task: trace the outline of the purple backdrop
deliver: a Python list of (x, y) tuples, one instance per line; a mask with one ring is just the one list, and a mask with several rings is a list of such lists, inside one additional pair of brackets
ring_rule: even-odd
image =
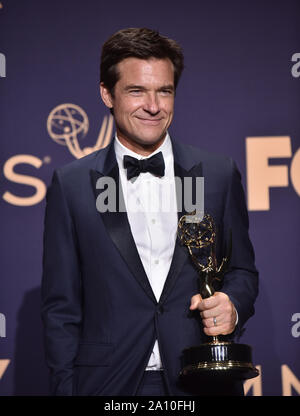
[[(247, 165), (246, 137), (273, 137), (274, 143), (283, 135), (291, 145), (291, 154), (269, 159), (269, 165), (286, 166), (286, 186), (276, 185), (269, 189), (270, 210), (249, 210), (250, 232), (256, 253), (256, 263), (260, 273), (260, 292), (256, 305), (256, 315), (249, 320), (246, 331), (240, 341), (253, 346), (255, 364), (261, 366), (261, 379), (247, 387), (248, 395), (300, 395), (300, 369), (299, 350), (300, 330), (299, 277), (300, 219), (299, 214), (300, 174), (299, 147), (300, 69), (297, 64), (300, 59), (299, 1), (176, 1), (172, 0), (145, 2), (135, 0), (107, 2), (92, 0), (80, 1), (54, 0), (47, 2), (35, 0), (2, 0), (0, 4), (0, 73), (1, 195), (0, 202), (1, 216), (0, 357), (0, 395), (48, 395), (48, 376), (42, 345), (40, 311), (40, 287), (42, 267), (42, 237), (45, 202), (44, 193), (54, 169), (73, 160), (80, 152), (71, 155), (77, 140), (81, 149), (94, 146), (107, 111), (100, 99), (98, 88), (100, 46), (115, 31), (125, 27), (151, 27), (177, 40), (184, 47), (186, 67), (176, 95), (175, 118), (169, 133), (180, 140), (234, 157), (240, 169), (248, 198), (247, 182), (253, 173), (253, 163)], [(84, 131), (73, 136), (73, 145), (63, 146), (59, 142), (66, 141), (66, 135), (55, 139), (52, 130), (47, 130), (47, 121), (51, 111), (61, 104), (87, 129), (87, 120), (79, 118), (87, 115), (90, 127), (84, 139)], [(56, 115), (62, 115), (57, 108)]]

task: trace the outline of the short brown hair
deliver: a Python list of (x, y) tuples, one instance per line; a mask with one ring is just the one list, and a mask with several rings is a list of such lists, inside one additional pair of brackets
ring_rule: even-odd
[(119, 31), (112, 35), (104, 44), (102, 48), (100, 71), (100, 80), (110, 92), (113, 95), (115, 85), (119, 79), (120, 75), (117, 70), (117, 64), (126, 58), (133, 57), (143, 59), (148, 59), (153, 58), (162, 59), (169, 58), (174, 66), (174, 87), (176, 88), (184, 67), (184, 59), (182, 50), (177, 42), (159, 34), (159, 32), (146, 28), (127, 28)]

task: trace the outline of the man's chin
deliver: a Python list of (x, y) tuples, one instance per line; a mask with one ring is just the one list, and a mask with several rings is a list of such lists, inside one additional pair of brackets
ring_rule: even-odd
[(144, 154), (144, 152), (149, 153), (149, 154), (156, 150), (163, 142), (166, 136), (167, 131), (161, 132), (161, 131), (156, 134), (153, 132), (148, 132), (149, 134), (145, 133), (143, 130), (140, 135), (137, 131), (135, 135), (127, 135), (118, 130), (117, 134), (120, 141), (123, 145), (134, 151), (138, 153)]
[(157, 145), (161, 145), (160, 144), (164, 139), (166, 135), (166, 132), (165, 132), (158, 136), (141, 136), (136, 138), (136, 143), (137, 143), (142, 146), (147, 148), (148, 147), (150, 148)]

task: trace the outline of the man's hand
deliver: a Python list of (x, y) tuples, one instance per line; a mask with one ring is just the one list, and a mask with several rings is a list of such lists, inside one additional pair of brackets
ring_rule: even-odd
[(194, 295), (191, 299), (191, 303), (190, 310), (194, 310), (198, 309), (200, 313), (204, 327), (204, 333), (209, 336), (226, 335), (234, 332), (237, 315), (235, 308), (233, 304), (225, 293), (221, 292), (215, 292), (213, 296), (212, 296), (203, 300), (200, 294)]

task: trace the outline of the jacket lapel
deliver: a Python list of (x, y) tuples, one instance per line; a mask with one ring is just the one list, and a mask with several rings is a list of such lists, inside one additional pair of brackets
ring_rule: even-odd
[(114, 179), (117, 191), (116, 196), (116, 212), (112, 212), (108, 211), (104, 212), (98, 212), (101, 217), (106, 228), (113, 242), (131, 271), (133, 275), (146, 293), (150, 297), (153, 302), (157, 303), (153, 292), (137, 250), (131, 231), (126, 212), (118, 211), (119, 204), (125, 204), (120, 198), (123, 198), (122, 192), (118, 192), (119, 186), (121, 186), (121, 182), (119, 176), (119, 171), (114, 150), (114, 141), (112, 141), (108, 147), (99, 153), (95, 168), (90, 171), (92, 185), (96, 199), (103, 189), (97, 189), (96, 185), (99, 178), (106, 176)]
[[(182, 186), (182, 192), (177, 193), (177, 201), (181, 209), (178, 212), (178, 223), (182, 216), (187, 214), (184, 204), (184, 178), (188, 177), (192, 177), (192, 194), (195, 195), (195, 177), (202, 177), (202, 164), (200, 163), (194, 164), (187, 153), (186, 148), (172, 138), (172, 143), (174, 159), (174, 171), (175, 177), (180, 178)], [(187, 260), (190, 261), (188, 251), (180, 242), (179, 238), (177, 236), (175, 245), (174, 252), (171, 264), (161, 296), (159, 300), (159, 304), (163, 304), (170, 293), (177, 279), (184, 264)]]

